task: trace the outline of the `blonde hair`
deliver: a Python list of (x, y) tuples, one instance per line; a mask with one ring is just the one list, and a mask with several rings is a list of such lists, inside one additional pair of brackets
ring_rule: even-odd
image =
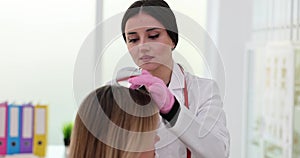
[(134, 90), (119, 86), (104, 86), (89, 94), (80, 106), (76, 116), (74, 128), (72, 134), (70, 146), (70, 158), (137, 158), (141, 152), (148, 150), (154, 150), (153, 148), (155, 132), (158, 126), (158, 111), (154, 103), (147, 92), (142, 90)]

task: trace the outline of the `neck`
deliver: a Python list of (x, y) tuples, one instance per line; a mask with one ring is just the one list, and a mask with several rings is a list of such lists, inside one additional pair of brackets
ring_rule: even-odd
[(168, 84), (170, 82), (172, 73), (173, 66), (173, 62), (169, 65), (162, 65), (158, 68), (150, 72), (152, 75), (157, 77), (163, 80), (165, 84)]

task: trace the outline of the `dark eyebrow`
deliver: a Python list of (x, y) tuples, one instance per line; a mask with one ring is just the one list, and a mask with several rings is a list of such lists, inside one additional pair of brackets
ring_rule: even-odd
[[(158, 29), (161, 29), (159, 28), (153, 27), (155, 28), (150, 28), (145, 31), (148, 32)], [(136, 34), (136, 32), (128, 32), (127, 34), (129, 35), (134, 34)]]
[(161, 29), (159, 28), (150, 28), (145, 31), (147, 32), (152, 31), (157, 29)]

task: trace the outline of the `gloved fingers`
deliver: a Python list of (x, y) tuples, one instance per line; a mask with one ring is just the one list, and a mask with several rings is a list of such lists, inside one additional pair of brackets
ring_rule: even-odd
[(153, 85), (149, 86), (148, 91), (150, 92), (151, 96), (157, 104), (157, 105), (159, 108), (160, 109), (165, 105), (168, 99), (168, 94), (166, 93), (168, 93), (166, 88), (164, 88), (164, 85), (154, 83)]
[(132, 89), (137, 89), (142, 85), (132, 84), (131, 84), (129, 88)]
[(147, 87), (152, 84), (153, 81), (152, 80), (153, 77), (150, 75), (145, 74), (145, 75), (143, 74), (135, 77), (131, 77), (133, 78), (128, 79), (128, 82), (135, 85), (145, 85)]
[(151, 73), (144, 69), (142, 71), (142, 75), (151, 75)]
[(149, 92), (151, 93), (155, 93), (159, 94), (166, 93), (167, 88), (166, 85), (159, 83), (153, 83), (152, 85), (148, 87)]

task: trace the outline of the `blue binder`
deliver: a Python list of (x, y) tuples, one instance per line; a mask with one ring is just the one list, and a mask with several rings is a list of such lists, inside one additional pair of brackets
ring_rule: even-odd
[(21, 125), (22, 121), (21, 120), (22, 116), (21, 110), (21, 106), (9, 104), (8, 107), (8, 126), (7, 131), (8, 129), (7, 136), (7, 154), (15, 154), (20, 152), (20, 143)]

